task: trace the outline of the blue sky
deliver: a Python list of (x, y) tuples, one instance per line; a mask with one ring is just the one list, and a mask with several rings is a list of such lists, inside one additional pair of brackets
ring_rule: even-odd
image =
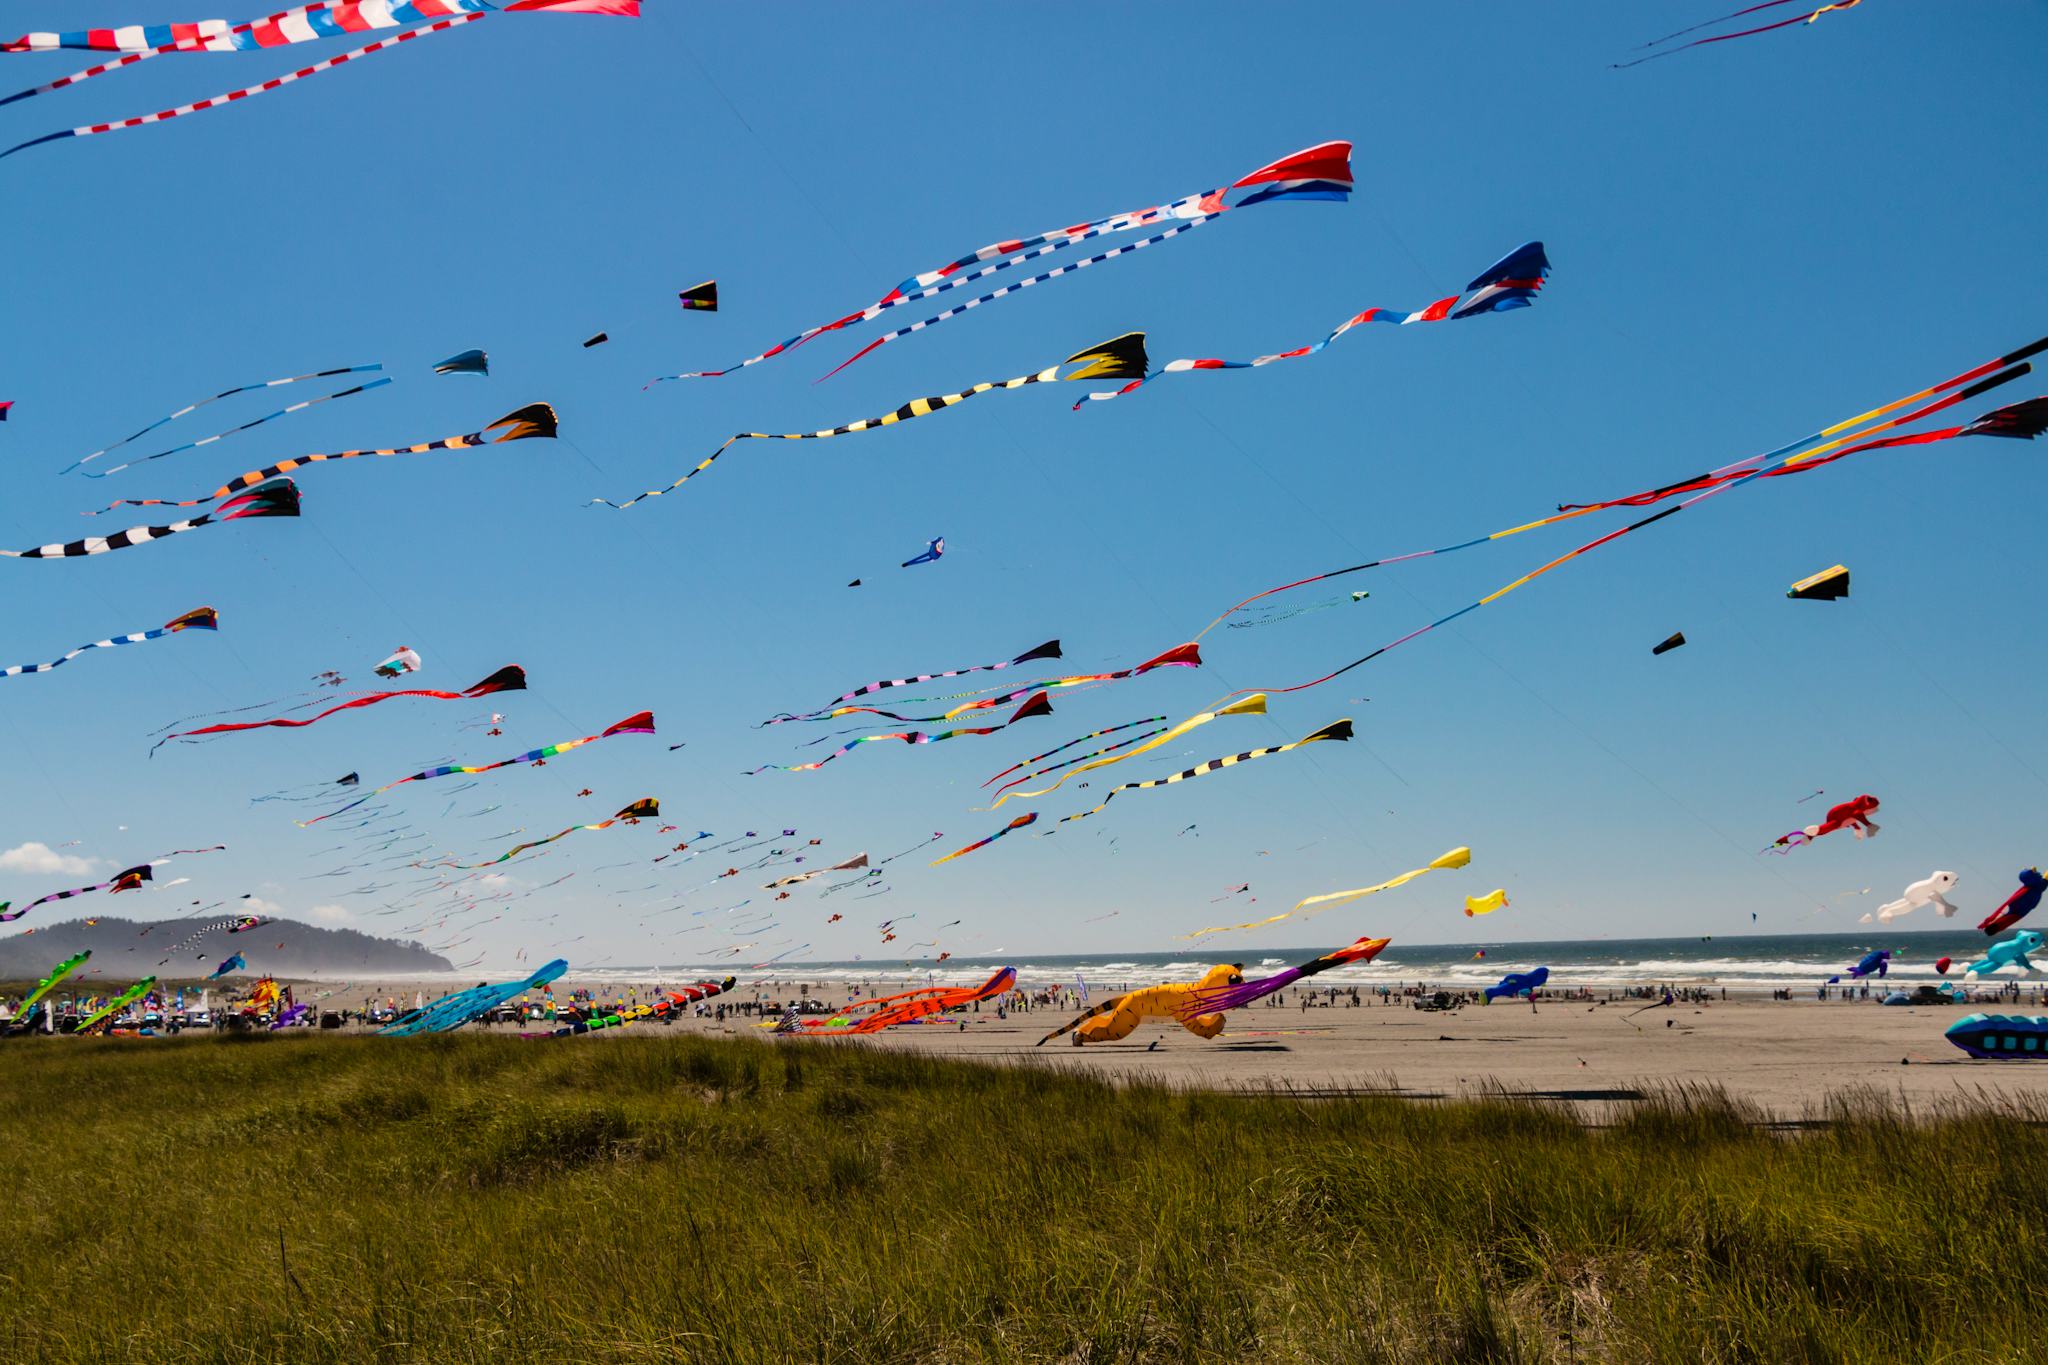
[[(1740, 458), (1932, 382), (2048, 332), (2037, 240), (2048, 211), (2038, 70), (2048, 11), (2020, 3), (1879, 4), (1619, 73), (1607, 64), (1713, 5), (1572, 4), (1489, 18), (1443, 6), (1132, 6), (1003, 13), (927, 5), (650, 6), (641, 20), (501, 15), (222, 112), (32, 150), (0, 164), (0, 250), (11, 265), (0, 364), (8, 544), (24, 546), (130, 523), (76, 515), (115, 496), (190, 497), (283, 456), (452, 435), (535, 399), (557, 405), (565, 439), (307, 470), (304, 519), (235, 525), (88, 561), (5, 564), (4, 662), (26, 662), (211, 603), (223, 625), (0, 684), (0, 847), (38, 841), (115, 868), (178, 846), (231, 845), (178, 868), (190, 885), (89, 907), (136, 916), (239, 893), (380, 932), (414, 923), (315, 854), (335, 844), (249, 796), (354, 770), (381, 782), (443, 757), (485, 762), (654, 709), (661, 739), (618, 739), (455, 795), (416, 785), (398, 809), (452, 853), (490, 852), (655, 794), (684, 831), (798, 828), (830, 857), (981, 838), (1011, 814), (975, 813), (983, 777), (1078, 733), (1320, 673), (1475, 597), (1609, 525), (1595, 520), (1357, 579), (1371, 601), (1204, 641), (1208, 665), (1073, 696), (1011, 738), (865, 748), (814, 774), (738, 774), (817, 754), (752, 723), (881, 677), (998, 659), (1057, 635), (1073, 672), (1128, 665), (1188, 638), (1234, 599), (1310, 572), (1454, 540)], [(827, 959), (876, 954), (875, 920), (917, 912), (964, 954), (1157, 949), (1228, 908), (1208, 899), (1249, 880), (1262, 914), (1471, 845), (1472, 869), (1237, 944), (1337, 943), (1367, 930), (1428, 941), (1827, 929), (1937, 867), (1958, 870), (1966, 913), (1986, 913), (2042, 855), (2040, 448), (1977, 440), (1895, 453), (1737, 492), (1619, 543), (1338, 681), (1113, 771), (1140, 778), (1354, 717), (1359, 736), (1119, 802), (1047, 840), (1019, 835), (938, 870), (905, 858), (885, 898), (782, 901), (775, 929), (729, 941), (688, 913), (737, 901), (725, 882), (648, 921), (715, 870), (595, 869), (666, 848), (651, 826), (580, 835), (508, 872), (561, 886), (515, 903), (457, 953), (674, 963), (735, 940)], [(981, 243), (1210, 188), (1300, 146), (1355, 140), (1353, 202), (1264, 207), (896, 343), (822, 384), (875, 324), (721, 381), (642, 386), (652, 375), (731, 362)], [(1309, 342), (1364, 305), (1420, 307), (1527, 238), (1547, 242), (1556, 274), (1534, 310), (1441, 326), (1357, 331), (1317, 358), (1246, 373), (1187, 376), (1072, 414), (1077, 387), (1000, 394), (894, 429), (812, 444), (743, 444), (683, 492), (619, 513), (583, 504), (665, 483), (737, 429), (815, 429), (1047, 363), (1125, 329), (1147, 330), (1154, 356), (1251, 355)], [(275, 698), (326, 668), (360, 681), (400, 643), (426, 656), (425, 686), (461, 687), (512, 661), (530, 672), (498, 740), (455, 728), (488, 707), (413, 702), (147, 756), (148, 732), (184, 714)], [(115, 436), (227, 384), (372, 360), (396, 383), (101, 482), (56, 471)], [(290, 68), (286, 54), (170, 58), (0, 111), (7, 141), (220, 93)], [(1772, 837), (1860, 790), (1883, 798), (1882, 836), (1757, 857)], [(137, 0), (117, 10), (18, 4), (23, 28), (253, 15)], [(1855, 572), (1847, 603), (1787, 602), (1786, 584), (1839, 561)], [(11, 89), (88, 65), (73, 55), (4, 58)], [(254, 395), (168, 427), (195, 437), (270, 409)], [(434, 377), (431, 362), (472, 345), (491, 352), (490, 378)], [(30, 899), (70, 879), (0, 867), (0, 898)], [(674, 292), (715, 275), (723, 312), (682, 314)], [(1458, 898), (1500, 885), (1512, 909), (1468, 922)], [(950, 550), (936, 566), (895, 568), (937, 534)], [(1041, 828), (1104, 787), (1043, 801)], [(1692, 644), (1658, 659), (1649, 645), (1681, 628)]]

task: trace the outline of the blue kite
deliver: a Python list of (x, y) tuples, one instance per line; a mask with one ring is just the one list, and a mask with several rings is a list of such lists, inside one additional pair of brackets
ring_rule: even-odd
[(936, 561), (942, 557), (945, 551), (945, 539), (941, 537), (929, 541), (925, 551), (909, 560), (903, 562), (900, 567), (908, 567)]
[(1485, 988), (1483, 993), (1488, 1004), (1497, 998), (1529, 995), (1533, 1000), (1533, 991), (1546, 983), (1549, 976), (1549, 967), (1540, 966), (1530, 972), (1508, 972), (1497, 985)]
[(2017, 931), (2012, 938), (1990, 945), (1984, 958), (1966, 968), (1966, 973), (1993, 973), (2007, 966), (2017, 966), (2029, 971), (2036, 969), (2027, 954), (2040, 950), (2044, 942), (2042, 934), (2032, 931)]

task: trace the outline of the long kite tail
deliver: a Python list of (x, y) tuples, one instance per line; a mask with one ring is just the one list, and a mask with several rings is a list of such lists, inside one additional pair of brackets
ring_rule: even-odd
[(1187, 941), (1211, 934), (1257, 928), (1286, 920), (1304, 912), (1311, 915), (1331, 907), (1400, 887), (1431, 871), (1459, 869), (1469, 865), (1471, 855), (1469, 847), (1460, 846), (1446, 852), (1424, 866), (1371, 886), (1311, 896), (1300, 901), (1290, 910), (1258, 920), (1239, 924), (1204, 928), (1178, 937)]
[(1054, 748), (1016, 763), (988, 779), (982, 784), (984, 788), (998, 781), (1021, 768), (1027, 767), (1091, 739), (1102, 737), (1140, 725), (1150, 724), (1167, 719), (1164, 715), (1157, 715), (1115, 725), (1080, 736)]
[(1035, 823), (1038, 817), (1037, 812), (1029, 812), (1012, 819), (1007, 825), (995, 833), (934, 860), (930, 865), (936, 867), (985, 847), (1010, 833)]
[(596, 734), (539, 748), (510, 758), (479, 766), (445, 765), (426, 769), (386, 784), (356, 800), (309, 820), (294, 822), (303, 829), (361, 806), (371, 799), (400, 785), (458, 774), (474, 775), (513, 765), (540, 762), (594, 742), (621, 734), (655, 734), (656, 730), (652, 711), (642, 711), (617, 722)]
[[(1572, 560), (1706, 500), (1775, 473), (1792, 472), (1809, 463), (1825, 463), (1829, 453), (1861, 437), (1918, 420), (2025, 375), (2032, 368), (2023, 362), (1927, 405), (1787, 458), (1779, 466), (1752, 469), (1717, 482), (1674, 504), (1607, 533), (1537, 567), (1479, 599), (1386, 644), (1318, 678), (1292, 686), (1260, 689), (1266, 693), (1289, 693), (1318, 686), (1367, 663), (1396, 648), (1462, 616), (1486, 606)], [(1887, 442), (1869, 442), (1851, 449), (1877, 449)], [(1956, 428), (1956, 435), (1972, 434), (1968, 427)]]
[(209, 398), (201, 399), (147, 425), (137, 431), (75, 461), (60, 472), (67, 473), (93, 461), (203, 407), (244, 393), (311, 380), (361, 373), (381, 371), (383, 366), (379, 363), (342, 367), (231, 387)]
[(379, 378), (332, 393), (299, 402), (209, 436), (134, 459), (99, 471), (82, 470), (87, 477), (104, 478), (142, 464), (208, 445), (272, 421), (329, 401), (363, 393), (391, 383), (391, 377)]
[(1138, 379), (1116, 389), (1088, 394), (1073, 405), (1077, 411), (1088, 402), (1123, 397), (1163, 374), (1257, 368), (1288, 359), (1305, 358), (1319, 353), (1353, 328), (1373, 322), (1401, 325), (1463, 319), (1532, 306), (1551, 270), (1542, 242), (1528, 242), (1514, 250), (1473, 279), (1462, 291), (1416, 310), (1394, 310), (1381, 307), (1369, 308), (1354, 314), (1321, 340), (1294, 349), (1244, 360), (1214, 358), (1178, 359), (1167, 362), (1156, 374)]
[(330, 707), (309, 718), (298, 719), (279, 717), (258, 721), (221, 723), (174, 733), (159, 741), (159, 745), (173, 739), (222, 734), (264, 728), (303, 728), (340, 712), (369, 706), (399, 697), (419, 697), (442, 700), (475, 699), (500, 692), (526, 689), (526, 676), (520, 665), (509, 665), (499, 669), (478, 683), (464, 690), (410, 689), (371, 693)]
[(62, 130), (26, 141), (0, 152), (0, 160), (36, 146), (68, 138), (87, 136), (159, 123), (189, 114), (232, 104), (273, 90), (394, 46), (486, 17), (485, 13), (465, 13), (409, 30), (258, 84), (192, 103), (137, 117)]
[(217, 630), (217, 614), (212, 607), (201, 607), (182, 614), (159, 628), (106, 639), (79, 646), (50, 662), (8, 666), (0, 671), (0, 678), (51, 671), (90, 650), (115, 647), (148, 641), (189, 629)]
[(956, 677), (974, 673), (999, 670), (1042, 659), (1057, 659), (1062, 657), (1060, 640), (1053, 639), (1006, 660), (905, 677), (878, 680), (860, 685), (837, 698), (825, 708), (802, 715), (780, 715), (763, 724), (771, 724), (828, 716), (834, 708), (874, 693), (902, 686), (919, 684), (936, 679)]
[(819, 760), (796, 765), (764, 765), (747, 773), (751, 776), (768, 771), (806, 772), (818, 770), (831, 761), (863, 744), (885, 740), (898, 740), (911, 745), (924, 745), (937, 743), (963, 736), (984, 736), (996, 733), (1022, 720), (1052, 714), (1053, 710), (1046, 692), (1041, 690), (1031, 694), (1008, 719), (994, 725), (960, 728), (934, 733), (916, 731), (884, 733), (860, 737), (846, 743)]
[(0, 550), (0, 557), (35, 559), (57, 559), (86, 557), (138, 545), (219, 522), (258, 517), (297, 517), (300, 513), (297, 485), (287, 478), (261, 485), (226, 501), (208, 513), (190, 519), (166, 525), (136, 527), (104, 537), (89, 537), (22, 550)]
[[(1793, 17), (1729, 33), (1704, 37), (1682, 45), (1625, 62), (1612, 64), (1611, 69), (1624, 69), (1701, 46), (1760, 34), (1789, 26), (1814, 23), (1823, 13), (1855, 7), (1862, 0), (1835, 0), (1810, 11)], [(1677, 32), (1643, 45), (1647, 47), (1655, 46), (1676, 37), (1785, 3), (1792, 0), (1764, 0), (1764, 2)]]
[(517, 409), (476, 431), (401, 447), (349, 450), (308, 454), (239, 475), (209, 494), (193, 500), (125, 499), (113, 503), (91, 515), (96, 515), (125, 506), (198, 506), (232, 496), (254, 486), (318, 463), (366, 457), (385, 457), (482, 446), (534, 438), (553, 439), (558, 431), (558, 420), (550, 403), (533, 403)]
[(743, 432), (734, 434), (703, 460), (665, 487), (648, 490), (621, 503), (600, 497), (590, 503), (622, 510), (673, 491), (709, 468), (731, 445), (747, 439), (814, 440), (879, 429), (948, 408), (990, 391), (1015, 389), (1038, 383), (1125, 379), (1142, 376), (1146, 366), (1145, 334), (1131, 331), (1070, 355), (1066, 360), (1036, 372), (999, 381), (985, 381), (959, 391), (914, 399), (883, 415), (861, 419), (829, 429), (787, 433)]
[(1124, 784), (1111, 790), (1096, 807), (1062, 817), (1060, 824), (1085, 818), (1101, 811), (1118, 793), (1168, 786), (1245, 762), (1291, 751), (1307, 744), (1322, 741), (1349, 741), (1353, 736), (1353, 722), (1348, 718), (1339, 720), (1297, 741), (1216, 758), (1194, 767), (1164, 777)]
[[(882, 344), (1029, 287), (1176, 236), (1235, 207), (1281, 199), (1344, 200), (1353, 188), (1349, 141), (1331, 141), (1296, 152), (1257, 169), (1224, 188), (1188, 195), (1168, 204), (1124, 212), (1025, 237), (998, 240), (955, 258), (945, 266), (905, 279), (866, 308), (812, 326), (752, 356), (719, 369), (668, 375), (649, 382), (725, 376), (787, 353), (824, 334), (856, 325), (890, 310), (923, 301), (1105, 235), (1176, 223), (1171, 229), (1156, 236), (982, 296), (871, 343), (852, 359), (858, 359)], [(1233, 204), (1228, 197), (1238, 190), (1250, 191)]]
[(1266, 713), (1266, 698), (1262, 695), (1254, 695), (1234, 702), (1229, 705), (1188, 718), (1125, 753), (1093, 760), (1074, 768), (1049, 787), (1033, 792), (1006, 791), (992, 803), (991, 809), (996, 809), (1013, 797), (1029, 799), (1047, 795), (1059, 789), (1070, 778), (1079, 774), (1102, 769), (1163, 746), (1199, 727), (1224, 716)]
[[(1917, 403), (2014, 366), (2048, 349), (2048, 336), (1940, 382), (1824, 428), (1777, 448), (1671, 484), (1592, 503), (1559, 505), (1556, 514), (1431, 549), (1400, 554), (1303, 577), (1254, 594), (1238, 602), (1209, 623), (1195, 637), (1198, 641), (1228, 618), (1263, 599), (1298, 588), (1363, 571), (1467, 549), (1533, 531), (1609, 508), (1645, 506), (1683, 495), (1796, 455), (1829, 439)], [(1812, 453), (1819, 454), (1844, 444), (1838, 441)]]

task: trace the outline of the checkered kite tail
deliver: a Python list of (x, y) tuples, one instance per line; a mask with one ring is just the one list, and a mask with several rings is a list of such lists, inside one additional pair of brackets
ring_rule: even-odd
[(179, 616), (159, 628), (101, 640), (74, 648), (58, 658), (49, 662), (9, 666), (0, 670), (0, 678), (52, 671), (89, 650), (116, 647), (155, 639), (191, 628), (217, 630), (217, 614), (212, 607), (200, 607)]
[(1353, 734), (1352, 721), (1347, 718), (1335, 722), (1300, 740), (1282, 745), (1248, 751), (1211, 760), (1198, 766), (1165, 777), (1125, 784), (1111, 790), (1097, 807), (1063, 817), (1060, 823), (1081, 819), (1099, 812), (1120, 792), (1171, 785), (1248, 761), (1289, 751), (1310, 743), (1326, 740), (1349, 741)]
[(0, 550), (0, 557), (43, 559), (86, 557), (141, 544), (216, 523), (254, 517), (296, 517), (301, 513), (297, 486), (287, 478), (261, 485), (228, 500), (206, 514), (166, 525), (134, 527), (107, 537), (94, 537), (22, 550)]

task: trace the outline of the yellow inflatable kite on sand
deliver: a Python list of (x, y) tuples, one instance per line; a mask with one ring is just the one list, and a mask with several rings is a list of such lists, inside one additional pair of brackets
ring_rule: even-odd
[(1039, 1040), (1039, 1047), (1071, 1031), (1077, 1031), (1081, 1043), (1096, 1043), (1120, 1040), (1130, 1035), (1147, 1017), (1173, 1020), (1201, 1038), (1212, 1039), (1221, 1033), (1225, 1021), (1223, 1012), (1197, 1013), (1202, 991), (1219, 991), (1243, 984), (1242, 964), (1221, 964), (1211, 967), (1197, 982), (1169, 983), (1119, 995), (1081, 1013), (1075, 1019)]

